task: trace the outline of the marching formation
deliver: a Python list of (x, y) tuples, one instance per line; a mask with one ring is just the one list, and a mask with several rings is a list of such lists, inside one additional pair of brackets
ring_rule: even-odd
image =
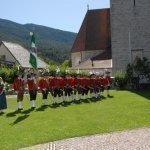
[(109, 75), (109, 72), (106, 72), (104, 76), (99, 76), (95, 74), (91, 74), (89, 77), (84, 75), (77, 74), (77, 77), (73, 77), (68, 73), (67, 72), (65, 76), (63, 76), (59, 73), (55, 76), (45, 76), (43, 73), (40, 78), (36, 79), (36, 74), (32, 73), (31, 73), (27, 75), (27, 79), (25, 80), (23, 75), (18, 75), (14, 81), (14, 89), (17, 93), (17, 97), (18, 107), (19, 110), (22, 109), (22, 102), (26, 85), (27, 85), (30, 97), (29, 98), (31, 103), (31, 107), (34, 108), (36, 107), (36, 101), (37, 93), (39, 90), (42, 94), (42, 105), (47, 105), (48, 103), (48, 95), (52, 101), (53, 106), (54, 105), (58, 103), (64, 103), (68, 101), (68, 100), (71, 102), (75, 100), (79, 100), (79, 101), (83, 99), (95, 97), (95, 98), (99, 98), (103, 96), (103, 92), (106, 87), (107, 92), (107, 96), (109, 96), (109, 91), (111, 83), (111, 79)]
[(64, 76), (59, 73), (58, 73), (54, 76), (46, 76), (43, 72), (39, 78), (36, 77), (36, 74), (33, 73), (23, 74), (16, 75), (13, 84), (14, 91), (18, 94), (17, 95), (18, 110), (22, 110), (22, 103), (25, 93), (27, 90), (29, 94), (29, 98), (26, 94), (26, 98), (30, 101), (32, 110), (33, 109), (37, 107), (36, 106), (37, 93), (40, 92), (42, 93), (42, 105), (48, 105), (48, 99), (50, 99), (53, 106), (54, 105), (60, 103), (64, 103), (64, 105), (67, 101), (71, 102), (76, 101), (82, 101), (83, 99), (92, 98), (99, 98), (103, 97), (103, 93), (105, 88), (107, 91), (107, 95), (109, 98), (109, 92), (110, 86), (112, 82), (110, 76), (110, 72), (106, 71), (104, 75), (91, 74), (90, 76), (78, 74), (77, 75), (76, 77), (72, 77), (68, 72)]

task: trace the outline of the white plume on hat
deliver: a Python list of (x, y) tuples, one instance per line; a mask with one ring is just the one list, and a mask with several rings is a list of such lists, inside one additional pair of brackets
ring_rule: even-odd
[(50, 71), (48, 67), (46, 70), (49, 74)]
[(79, 67), (77, 71), (76, 71), (78, 75), (80, 72)]
[(70, 71), (68, 68), (64, 71), (67, 73), (71, 72)]
[(107, 69), (103, 70), (106, 72), (104, 73), (109, 73), (111, 72)]
[(90, 71), (89, 73), (91, 76), (92, 72), (92, 71)]
[(60, 73), (60, 69), (57, 65), (56, 72), (57, 74)]
[(93, 69), (92, 73), (95, 74), (95, 71)]
[(99, 72), (95, 72), (96, 75), (100, 75), (100, 73)]

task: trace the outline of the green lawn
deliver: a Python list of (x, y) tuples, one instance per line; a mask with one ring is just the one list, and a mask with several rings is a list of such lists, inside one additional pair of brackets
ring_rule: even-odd
[(73, 103), (69, 105), (63, 106), (61, 105), (57, 107), (53, 108), (50, 106), (44, 108), (40, 107), (42, 102), (41, 101), (41, 94), (37, 101), (37, 109), (33, 110), (29, 109), (30, 105), (29, 101), (25, 98), (23, 103), (24, 107), (24, 111), (20, 112), (15, 111), (17, 104), (16, 99), (8, 98), (8, 108), (5, 114), (0, 117), (0, 150), (6, 149), (11, 150), (29, 146), (41, 143), (73, 137), (103, 133), (128, 129), (150, 126), (150, 92), (140, 92), (118, 91), (111, 91), (111, 95), (114, 97), (95, 101), (96, 100), (88, 100), (81, 103)]

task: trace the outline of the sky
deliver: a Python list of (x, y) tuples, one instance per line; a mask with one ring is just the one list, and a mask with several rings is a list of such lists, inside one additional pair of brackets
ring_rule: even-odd
[(32, 23), (45, 26), (51, 27), (57, 29), (68, 31), (75, 32), (77, 33), (79, 30), (85, 15), (87, 11), (87, 4), (89, 4), (89, 9), (93, 9), (108, 8), (110, 7), (110, 0), (1, 0), (0, 17), (1, 19), (5, 19), (13, 21), (21, 24)]

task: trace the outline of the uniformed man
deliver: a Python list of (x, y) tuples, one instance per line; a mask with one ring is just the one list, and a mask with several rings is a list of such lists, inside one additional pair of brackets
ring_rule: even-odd
[(28, 78), (27, 81), (27, 83), (29, 91), (31, 105), (31, 109), (32, 107), (33, 109), (36, 107), (35, 100), (36, 102), (37, 90), (38, 88), (37, 87), (36, 74), (32, 73), (30, 74), (29, 74), (27, 78)]
[(13, 87), (15, 91), (17, 94), (18, 109), (18, 110), (22, 110), (23, 109), (22, 106), (23, 97), (24, 97), (25, 83), (23, 78), (23, 74), (18, 74), (20, 75), (16, 75), (16, 76), (13, 83)]
[(56, 103), (54, 101), (54, 88), (55, 84), (54, 80), (55, 82), (55, 77), (51, 76), (48, 78), (49, 89), (50, 95), (51, 93), (52, 100), (52, 104)]
[(105, 79), (105, 86), (107, 91), (107, 95), (109, 98), (110, 94), (109, 92), (112, 81), (110, 77), (110, 73), (107, 69), (105, 72), (104, 81)]
[(54, 97), (53, 101), (54, 100), (53, 104), (56, 104), (57, 102), (56, 98), (58, 97), (60, 102), (61, 100), (62, 102), (63, 93), (62, 86), (61, 82), (62, 84), (62, 76), (61, 78), (60, 73), (58, 73), (56, 77), (54, 79), (54, 87), (53, 88), (54, 92), (53, 99)]
[(103, 93), (105, 88), (105, 82), (104, 75), (102, 73), (99, 78), (100, 82), (100, 96), (103, 97)]
[(49, 86), (48, 81), (45, 75), (43, 73), (41, 77), (39, 80), (39, 81), (38, 85), (42, 93), (42, 101), (43, 101), (42, 105), (47, 105), (48, 101), (47, 103), (47, 99), (49, 91)]
[(72, 102), (74, 99), (73, 90), (74, 82), (74, 78), (69, 75), (71, 74), (67, 73), (66, 72), (65, 78), (64, 82), (65, 80), (64, 84), (65, 82), (64, 87), (65, 94), (65, 98), (66, 100), (68, 95), (70, 101)]

